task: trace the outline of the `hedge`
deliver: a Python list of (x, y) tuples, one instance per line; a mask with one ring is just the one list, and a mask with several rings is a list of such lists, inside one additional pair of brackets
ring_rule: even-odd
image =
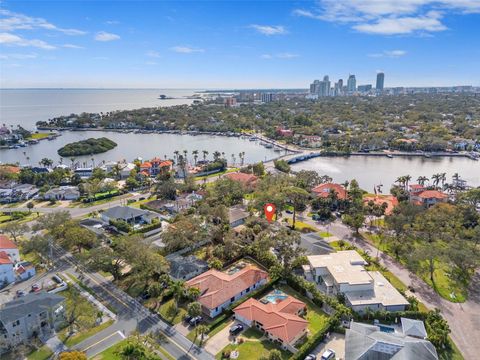
[(150, 224), (132, 232), (130, 233), (136, 234), (141, 233), (145, 233), (150, 231), (161, 227), (162, 225), (161, 221), (159, 221), (159, 222), (151, 224)]

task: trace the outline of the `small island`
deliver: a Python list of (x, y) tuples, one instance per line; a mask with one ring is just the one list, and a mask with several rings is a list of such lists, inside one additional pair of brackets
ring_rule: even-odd
[(105, 152), (110, 150), (116, 147), (117, 143), (105, 137), (100, 138), (91, 138), (84, 140), (67, 144), (58, 150), (57, 152), (60, 156), (65, 157), (78, 156), (96, 154)]

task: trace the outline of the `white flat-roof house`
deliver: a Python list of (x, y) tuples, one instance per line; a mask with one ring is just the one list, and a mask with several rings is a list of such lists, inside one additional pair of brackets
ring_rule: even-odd
[(344, 294), (346, 303), (350, 307), (355, 311), (362, 312), (369, 308), (372, 310), (403, 311), (409, 303), (388, 281), (382, 274), (376, 271), (367, 271), (364, 266), (368, 265), (366, 261), (354, 250), (348, 250), (322, 255), (317, 255), (307, 256), (309, 264), (303, 267), (305, 278), (316, 283), (319, 288), (328, 295)]

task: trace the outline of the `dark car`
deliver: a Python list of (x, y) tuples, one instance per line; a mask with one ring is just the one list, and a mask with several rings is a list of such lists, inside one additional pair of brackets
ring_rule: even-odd
[(304, 360), (316, 360), (316, 355), (314, 354), (310, 354), (306, 356)]
[(317, 214), (313, 214), (312, 216), (312, 220), (317, 221), (321, 220), (321, 217)]
[(240, 333), (244, 329), (243, 325), (239, 324), (235, 324), (237, 325), (232, 326), (229, 331), (231, 335), (236, 335)]
[(293, 210), (288, 209), (284, 211), (287, 213), (288, 214), (293, 214)]
[(21, 290), (17, 290), (16, 292), (16, 296), (19, 297), (27, 296), (26, 295), (27, 293), (25, 291)]
[(195, 326), (199, 324), (203, 319), (201, 316), (197, 316), (190, 319), (189, 323), (191, 326)]
[(187, 314), (187, 316), (186, 314), (183, 320), (187, 323), (189, 323), (192, 318), (192, 316), (191, 316)]

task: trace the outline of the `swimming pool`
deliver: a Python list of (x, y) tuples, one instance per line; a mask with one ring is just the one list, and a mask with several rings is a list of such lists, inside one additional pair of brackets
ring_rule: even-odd
[(387, 333), (391, 333), (395, 332), (395, 329), (392, 327), (384, 325), (378, 325), (378, 326), (380, 330), (381, 331)]
[(261, 302), (266, 304), (267, 303), (271, 303), (275, 304), (280, 302), (287, 298), (289, 296), (280, 290), (274, 290), (268, 294), (261, 299)]

